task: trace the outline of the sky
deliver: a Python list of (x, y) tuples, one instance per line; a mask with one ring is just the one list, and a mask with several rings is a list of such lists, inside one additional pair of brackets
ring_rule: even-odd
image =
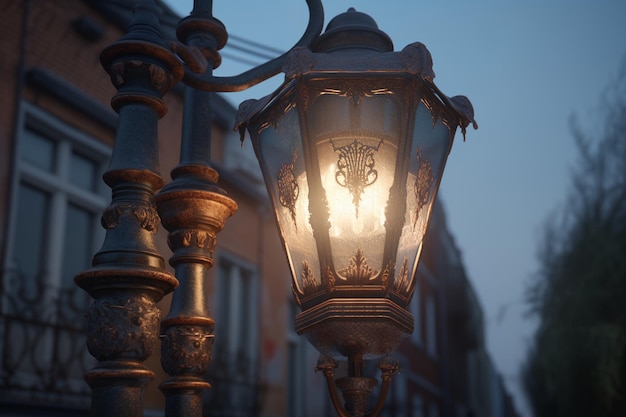
[[(465, 268), (483, 306), (488, 349), (523, 417), (531, 416), (520, 386), (520, 369), (537, 322), (528, 316), (524, 292), (538, 272), (537, 256), (543, 227), (548, 217), (564, 206), (571, 171), (575, 167), (577, 156), (571, 133), (571, 121), (574, 116), (583, 130), (597, 129), (602, 117), (601, 97), (626, 61), (626, 2), (618, 0), (529, 0), (509, 1), (333, 0), (324, 2), (326, 21), (351, 7), (371, 15), (393, 41), (396, 51), (415, 41), (423, 42), (432, 54), (437, 85), (447, 96), (466, 95), (472, 100), (479, 130), (468, 130), (467, 141), (458, 133), (442, 181), (438, 198), (443, 199), (449, 227), (462, 254)], [(300, 37), (309, 19), (305, 0), (215, 0), (213, 13), (226, 25), (228, 33), (287, 51)], [(280, 84), (282, 77), (278, 76), (243, 93), (227, 94), (226, 98), (235, 105), (248, 98), (259, 98), (271, 92)], [(248, 68), (225, 58), (216, 75), (235, 75)], [(180, 15), (187, 15), (192, 7), (192, 0), (165, 0)]]

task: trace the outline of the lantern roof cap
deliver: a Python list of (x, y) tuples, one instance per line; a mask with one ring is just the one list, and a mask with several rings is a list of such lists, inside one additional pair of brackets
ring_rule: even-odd
[(340, 14), (333, 18), (328, 24), (325, 32), (319, 36), (312, 46), (313, 52), (332, 52), (337, 50), (350, 49), (369, 49), (381, 52), (388, 52), (393, 51), (393, 43), (390, 37), (385, 33), (379, 29), (375, 21), (372, 17), (353, 8), (349, 8), (346, 12)]

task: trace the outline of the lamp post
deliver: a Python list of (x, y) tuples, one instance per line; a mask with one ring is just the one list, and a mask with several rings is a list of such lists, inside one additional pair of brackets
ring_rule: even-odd
[[(153, 352), (159, 332), (162, 340), (162, 366), (171, 377), (160, 386), (166, 397), (166, 416), (201, 416), (201, 394), (209, 385), (202, 377), (210, 364), (214, 322), (210, 316), (206, 296), (207, 272), (212, 267), (216, 235), (238, 206), (216, 184), (219, 177), (210, 164), (210, 93), (243, 90), (284, 70), (288, 80), (276, 93), (264, 99), (242, 103), (236, 127), (250, 131), (272, 201), (293, 277), (293, 292), (302, 309), (296, 320), (296, 331), (305, 335), (322, 354), (318, 367), (325, 374), (333, 403), (341, 416), (378, 415), (397, 365), (390, 359), (381, 360), (383, 384), (378, 404), (368, 413), (367, 400), (377, 381), (362, 375), (364, 359), (386, 357), (413, 328), (413, 319), (406, 309), (414, 288), (414, 278), (428, 218), (457, 126), (464, 130), (474, 120), (471, 105), (465, 97), (447, 98), (434, 85), (431, 58), (424, 45), (415, 44), (395, 53), (391, 41), (369, 17), (352, 9), (334, 19), (322, 36), (323, 11), (319, 0), (307, 0), (311, 19), (301, 40), (286, 54), (235, 77), (214, 77), (211, 70), (220, 64), (219, 51), (228, 39), (224, 26), (212, 16), (211, 0), (195, 0), (193, 12), (178, 25), (178, 42), (167, 44), (161, 39), (153, 0), (140, 0), (129, 33), (102, 53), (101, 60), (118, 91), (111, 104), (119, 114), (119, 126), (111, 164), (104, 178), (113, 191), (113, 201), (102, 217), (107, 236), (90, 269), (76, 276), (76, 282), (95, 298), (89, 313), (88, 348), (100, 363), (85, 376), (93, 391), (92, 413), (97, 416), (141, 416), (143, 388), (153, 375), (142, 363)], [(180, 164), (172, 171), (173, 181), (164, 187), (157, 164), (157, 120), (167, 112), (162, 96), (181, 79), (186, 85)], [(168, 273), (154, 245), (154, 234), (160, 222), (167, 230), (175, 277)], [(169, 315), (159, 324), (156, 302), (175, 287)], [(348, 357), (349, 375), (334, 382), (335, 360)], [(339, 404), (335, 384), (342, 390), (346, 406)]]

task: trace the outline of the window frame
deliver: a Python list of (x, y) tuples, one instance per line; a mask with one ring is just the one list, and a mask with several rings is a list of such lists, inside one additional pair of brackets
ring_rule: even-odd
[(411, 398), (411, 417), (425, 417), (425, 405), (424, 400), (422, 396), (418, 394), (413, 394)]
[[(259, 395), (259, 376), (261, 360), (260, 347), (260, 301), (259, 297), (260, 275), (259, 266), (242, 258), (231, 252), (220, 250), (215, 255), (216, 262), (213, 271), (215, 280), (212, 295), (212, 309), (215, 322), (215, 342), (213, 346), (213, 358), (209, 372), (209, 380), (216, 385), (211, 391), (207, 406), (211, 410), (210, 415), (220, 415), (227, 410), (245, 413), (255, 406)], [(241, 299), (240, 283), (233, 281), (233, 276), (239, 282), (242, 275), (240, 271), (245, 271), (250, 284), (246, 299), (252, 302), (247, 311), (248, 317), (242, 319), (239, 313), (232, 315), (239, 303), (237, 298)], [(241, 324), (245, 324), (250, 331), (247, 336), (246, 350), (248, 363), (242, 364), (239, 360), (239, 337), (242, 333)], [(228, 295), (228, 300), (223, 296), (226, 290)], [(229, 285), (227, 290), (224, 286), (225, 282)], [(227, 270), (227, 276), (222, 274)]]
[(416, 275), (416, 283), (413, 295), (409, 305), (410, 311), (414, 319), (414, 328), (410, 338), (411, 343), (416, 346), (422, 347), (424, 343), (424, 338), (422, 334), (423, 329), (422, 320), (423, 312), (422, 305), (423, 305), (421, 297), (422, 292), (421, 285), (422, 279), (420, 270), (418, 268)]
[[(74, 242), (65, 238), (68, 214), (72, 205), (88, 213), (88, 247), (84, 253), (90, 257), (99, 249), (105, 234), (99, 220), (102, 212), (110, 202), (110, 192), (100, 177), (108, 166), (112, 150), (108, 144), (81, 131), (33, 104), (21, 102), (18, 110), (16, 142), (12, 156), (14, 162), (10, 172), (10, 193), (6, 208), (7, 226), (3, 251), (0, 302), (0, 322), (3, 338), (0, 343), (11, 340), (11, 345), (5, 343), (0, 360), (0, 370), (7, 372), (18, 401), (28, 401), (33, 398), (46, 402), (68, 401), (88, 405), (89, 390), (82, 375), (95, 364), (84, 343), (77, 335), (84, 334), (86, 323), (83, 318), (89, 299), (89, 295), (74, 285), (72, 278), (64, 275), (66, 242)], [(33, 238), (24, 230), (19, 229), (18, 219), (23, 223), (31, 219), (27, 216), (21, 217), (20, 199), (27, 187), (44, 198), (41, 239), (34, 239), (42, 248), (36, 271), (24, 280), (17, 279), (19, 256), (18, 241)], [(21, 157), (28, 130), (35, 132), (54, 143), (51, 171)], [(94, 161), (93, 190), (88, 190), (73, 184), (68, 175), (71, 169), (67, 165), (74, 152)], [(62, 368), (63, 377), (58, 376)], [(85, 259), (88, 268), (90, 260)]]
[(425, 297), (425, 306), (426, 329), (426, 339), (425, 343), (427, 352), (432, 358), (437, 358), (439, 354), (439, 344), (438, 335), (439, 331), (438, 326), (439, 317), (437, 305), (438, 301), (434, 293), (427, 293)]
[[(221, 340), (238, 341), (241, 331), (237, 324), (245, 323), (250, 331), (245, 349), (253, 363), (244, 377), (248, 380), (254, 378), (253, 368), (257, 366), (260, 360), (259, 344), (260, 330), (259, 332), (260, 321), (259, 316), (260, 310), (259, 290), (260, 280), (258, 266), (230, 252), (221, 251), (217, 254), (216, 271), (216, 282), (214, 294), (214, 299), (216, 327), (216, 337), (215, 348), (220, 349), (225, 349), (224, 353), (237, 354), (238, 352), (232, 350), (232, 345), (227, 344), (223, 347)], [(232, 301), (240, 296), (241, 282), (233, 282), (233, 267), (239, 271), (235, 276), (241, 281), (241, 271), (247, 272), (249, 283), (247, 299), (251, 301), (245, 319), (238, 316), (233, 317), (233, 309), (238, 303)], [(229, 280), (229, 301), (225, 303), (222, 296), (225, 280)], [(223, 265), (228, 265), (230, 274), (228, 277), (221, 276)], [(225, 318), (224, 313), (225, 306), (229, 310)], [(226, 329), (226, 334), (220, 333)]]
[(299, 313), (300, 309), (295, 301), (291, 298), (286, 301), (288, 313), (288, 317), (286, 333), (287, 349), (287, 372), (288, 376), (287, 397), (287, 403), (288, 415), (291, 417), (303, 417), (306, 412), (306, 394), (305, 390), (306, 384), (306, 358), (307, 340), (295, 332), (295, 317)]
[[(3, 269), (8, 272), (18, 270), (15, 261), (15, 248), (19, 205), (18, 197), (22, 183), (47, 193), (50, 199), (49, 225), (43, 246), (45, 269), (48, 273), (46, 284), (58, 289), (63, 287), (63, 259), (64, 241), (67, 208), (71, 203), (92, 213), (95, 217), (92, 223), (91, 253), (95, 253), (102, 242), (105, 232), (99, 221), (102, 212), (110, 202), (110, 191), (102, 180), (98, 180), (106, 170), (112, 153), (112, 147), (69, 125), (65, 122), (30, 103), (22, 102), (19, 109), (17, 142), (13, 156), (15, 163), (12, 174), (11, 195), (7, 209), (9, 219)], [(53, 172), (49, 172), (21, 159), (22, 139), (29, 129), (55, 142), (55, 166)], [(82, 156), (87, 156), (97, 163), (95, 190), (89, 191), (72, 183), (69, 178), (69, 160), (74, 150)]]

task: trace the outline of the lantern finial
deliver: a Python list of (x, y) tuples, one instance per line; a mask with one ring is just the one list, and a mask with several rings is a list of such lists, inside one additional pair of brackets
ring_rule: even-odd
[(340, 14), (331, 20), (328, 25), (325, 32), (316, 40), (311, 49), (315, 52), (333, 52), (341, 49), (369, 49), (381, 52), (389, 52), (393, 51), (393, 43), (390, 37), (385, 33), (379, 29), (375, 21), (372, 17), (353, 8), (349, 8), (347, 12)]

